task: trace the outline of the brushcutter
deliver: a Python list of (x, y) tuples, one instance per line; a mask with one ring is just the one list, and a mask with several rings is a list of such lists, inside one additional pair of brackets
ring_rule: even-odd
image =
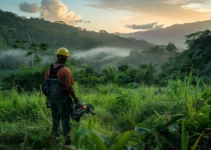
[(94, 106), (92, 104), (88, 104), (86, 105), (83, 103), (79, 102), (78, 104), (74, 104), (73, 106), (73, 110), (71, 114), (72, 119), (78, 122), (79, 122), (81, 117), (84, 116), (85, 113), (94, 115), (96, 114), (94, 110)]

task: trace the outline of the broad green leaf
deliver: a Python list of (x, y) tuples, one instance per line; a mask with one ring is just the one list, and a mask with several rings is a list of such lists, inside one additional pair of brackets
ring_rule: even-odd
[(110, 137), (108, 147), (111, 148), (115, 143), (119, 134), (115, 133)]
[(88, 128), (91, 132), (94, 128), (94, 120), (92, 119), (90, 119), (88, 124)]
[(171, 119), (170, 122), (173, 123), (174, 123), (179, 120), (185, 117), (185, 115), (183, 114), (176, 114), (178, 115), (174, 115)]
[(135, 131), (139, 131), (138, 132), (143, 134), (147, 133), (151, 133), (153, 131), (151, 129), (142, 127), (135, 127)]
[(84, 130), (80, 130), (76, 133), (75, 140), (76, 144), (75, 142), (75, 145), (77, 149), (79, 147), (79, 143), (80, 139), (83, 135), (89, 135), (90, 133), (90, 131), (88, 130), (82, 129)]
[(136, 122), (134, 121), (132, 117), (129, 116), (127, 119), (134, 128), (136, 126)]
[(119, 138), (117, 142), (114, 146), (113, 150), (122, 150), (124, 147), (124, 145), (125, 147), (127, 143), (131, 140), (134, 133), (134, 131), (127, 131), (123, 133), (123, 135)]
[(185, 115), (183, 114), (176, 114), (178, 115), (174, 115), (169, 122), (168, 122), (161, 128), (163, 129), (171, 125), (172, 124), (174, 124), (181, 119), (185, 117)]
[(102, 140), (96, 133), (92, 132), (92, 139), (93, 141), (91, 142), (94, 142), (96, 146), (97, 150), (106, 150), (106, 146)]
[(178, 132), (179, 132), (179, 126), (176, 124), (172, 124), (169, 126), (168, 127), (169, 132), (173, 133)]

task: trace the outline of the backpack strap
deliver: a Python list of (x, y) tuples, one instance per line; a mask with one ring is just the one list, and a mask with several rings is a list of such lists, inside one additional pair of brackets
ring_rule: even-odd
[(53, 63), (50, 67), (50, 74), (49, 78), (57, 78), (57, 76), (56, 76), (58, 71), (62, 68), (66, 66), (64, 65), (59, 65), (58, 67), (54, 68), (54, 64)]

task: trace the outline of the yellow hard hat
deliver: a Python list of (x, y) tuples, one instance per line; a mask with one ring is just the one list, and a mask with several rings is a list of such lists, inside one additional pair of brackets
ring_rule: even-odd
[(62, 48), (64, 47), (60, 48), (59, 48), (56, 53), (58, 55), (68, 56), (67, 57), (69, 56), (69, 52), (67, 48)]

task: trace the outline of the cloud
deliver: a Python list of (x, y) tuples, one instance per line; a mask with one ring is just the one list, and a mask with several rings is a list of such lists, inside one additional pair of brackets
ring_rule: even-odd
[(159, 29), (163, 28), (164, 24), (160, 25), (159, 26), (157, 22), (153, 22), (155, 23), (141, 24), (142, 25), (133, 24), (127, 25), (124, 27), (136, 30), (153, 30), (151, 29), (155, 30), (153, 29)]
[(182, 5), (181, 8), (185, 9), (192, 10), (203, 13), (210, 12), (211, 12), (211, 4), (207, 4), (205, 7), (203, 4), (199, 3), (188, 3), (190, 4)]
[(181, 4), (180, 8), (188, 10), (196, 11), (197, 12), (206, 13), (211, 12), (211, 1), (209, 0), (186, 0), (188, 1), (180, 0), (168, 0), (163, 3), (170, 4)]
[(186, 4), (187, 2), (188, 1), (180, 0), (167, 0), (163, 1), (163, 3), (168, 4), (174, 5), (175, 4)]
[(158, 23), (155, 22), (154, 23), (142, 24), (140, 25), (134, 24), (124, 26), (127, 28), (134, 29), (146, 30), (151, 29)]
[[(186, 5), (194, 3), (198, 3), (201, 4), (201, 7), (204, 8), (210, 7), (211, 9), (211, 1), (209, 0), (86, 0), (90, 2), (89, 6), (97, 8), (106, 8), (117, 9), (126, 10), (134, 12), (142, 12), (142, 13), (147, 11), (152, 13), (156, 12), (160, 13), (159, 12), (160, 9), (160, 12), (169, 11), (171, 12), (172, 7), (174, 9), (176, 8), (178, 11), (182, 5)], [(174, 11), (173, 9), (172, 11)]]
[(83, 22), (85, 23), (91, 23), (91, 21), (89, 20), (85, 21)]
[(25, 2), (23, 4), (22, 2), (19, 6), (19, 7), (22, 12), (33, 13), (38, 13), (40, 10), (39, 6), (35, 3), (33, 4), (29, 4)]
[(41, 2), (41, 6), (39, 7), (35, 4), (22, 3), (19, 7), (21, 11), (34, 13), (34, 7), (39, 8), (38, 10), (37, 8), (37, 12), (40, 12), (40, 17), (46, 20), (51, 21), (60, 21), (64, 22), (69, 25), (74, 25), (78, 22), (77, 21), (81, 20), (81, 15), (75, 15), (75, 13), (71, 11), (68, 11), (68, 9), (66, 5), (64, 4), (59, 0), (42, 0)]
[[(131, 12), (136, 16), (141, 16), (138, 18), (142, 18), (142, 22), (144, 23), (146, 19), (145, 16), (155, 19), (156, 19), (156, 22), (162, 22), (162, 20), (168, 20), (173, 23), (172, 21), (177, 22), (185, 22), (196, 21), (196, 17), (199, 20), (206, 20), (210, 18), (205, 18), (205, 14), (209, 11), (209, 7), (211, 10), (211, 1), (209, 0), (86, 0), (89, 2), (89, 6), (101, 9), (103, 8), (105, 9), (118, 10), (122, 10), (126, 11)], [(200, 4), (200, 7), (196, 9), (188, 6), (194, 4), (192, 3), (196, 3)], [(191, 9), (186, 9), (189, 8)]]
[(162, 29), (164, 25), (163, 23), (162, 25), (158, 25), (154, 26), (153, 30), (154, 29)]
[(78, 20), (75, 22), (82, 23), (91, 23), (91, 21), (89, 20)]

